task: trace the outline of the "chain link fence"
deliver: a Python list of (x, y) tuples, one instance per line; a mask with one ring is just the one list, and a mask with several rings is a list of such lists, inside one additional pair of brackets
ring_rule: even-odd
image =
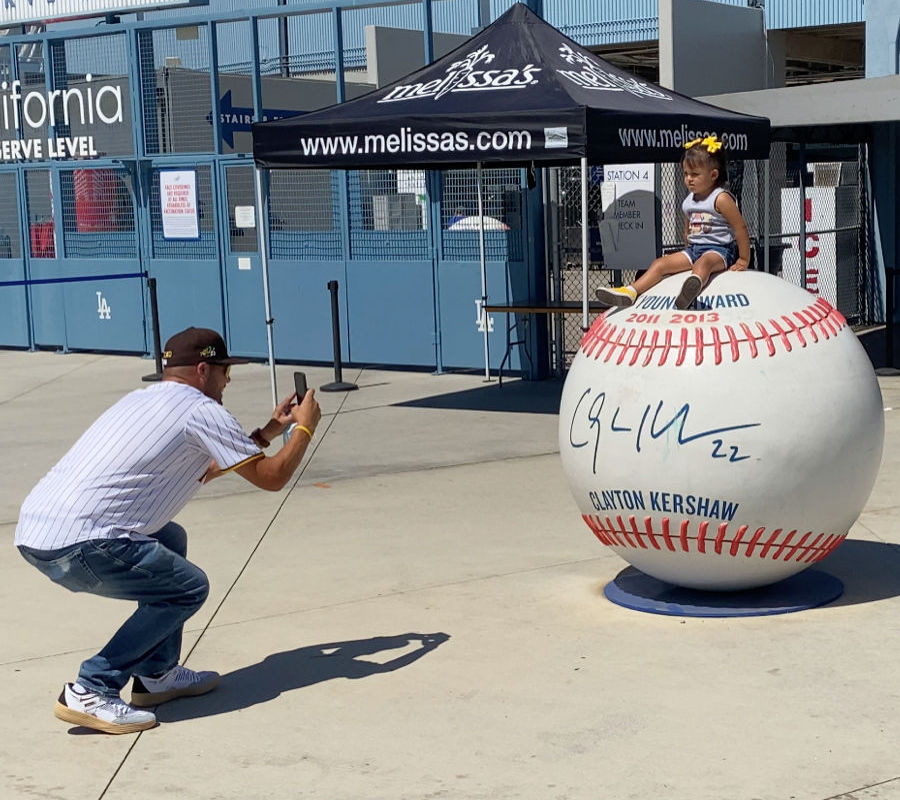
[[(729, 187), (737, 198), (751, 238), (751, 268), (771, 272), (828, 300), (855, 326), (861, 327), (882, 322), (877, 284), (872, 280), (867, 183), (867, 151), (864, 145), (806, 146), (789, 143), (773, 143), (769, 160), (729, 163)], [(580, 167), (561, 167), (547, 170), (549, 296), (562, 301), (582, 300), (582, 183)], [(610, 269), (604, 259), (601, 225), (615, 213), (603, 188), (603, 168), (593, 167), (587, 191), (589, 236), (588, 298), (594, 300), (596, 288), (630, 283), (652, 258), (626, 268)], [(656, 234), (657, 252), (667, 252), (683, 248), (684, 218), (680, 206), (686, 194), (679, 164), (664, 164), (655, 167), (655, 231), (642, 231), (642, 235)], [(582, 319), (576, 315), (556, 315), (550, 318), (551, 370), (559, 375), (568, 368), (583, 336)]]

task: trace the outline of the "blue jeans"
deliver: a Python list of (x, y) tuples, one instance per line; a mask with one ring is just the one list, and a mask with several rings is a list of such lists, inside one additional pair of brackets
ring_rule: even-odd
[(724, 260), (726, 269), (731, 267), (737, 259), (738, 255), (738, 249), (736, 243), (733, 242), (727, 245), (721, 245), (705, 244), (701, 245), (693, 244), (687, 246), (683, 251), (689, 259), (692, 265), (707, 251), (713, 251), (719, 254)]
[(138, 607), (101, 651), (81, 664), (78, 679), (80, 685), (108, 696), (118, 696), (131, 675), (155, 675), (177, 665), (180, 655), (183, 625), (202, 605), (208, 595), (209, 583), (204, 572), (186, 559), (187, 535), (182, 527), (171, 521), (153, 536), (154, 541), (137, 541), (125, 538), (87, 541), (56, 550), (42, 551), (22, 546), (18, 547), (24, 558), (56, 583), (74, 592), (87, 592), (106, 597), (137, 601)]

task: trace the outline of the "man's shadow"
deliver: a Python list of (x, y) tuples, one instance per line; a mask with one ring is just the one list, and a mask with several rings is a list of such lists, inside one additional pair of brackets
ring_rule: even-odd
[[(239, 710), (274, 699), (283, 692), (336, 678), (356, 679), (393, 671), (411, 664), (450, 638), (446, 633), (425, 634), (409, 633), (395, 636), (379, 636), (366, 639), (312, 645), (270, 655), (259, 662), (223, 675), (217, 688), (208, 695), (167, 704), (155, 710), (159, 722), (172, 722), (215, 715)], [(403, 653), (385, 661), (364, 659), (384, 651), (396, 650), (404, 647)], [(415, 649), (408, 648), (415, 643)]]

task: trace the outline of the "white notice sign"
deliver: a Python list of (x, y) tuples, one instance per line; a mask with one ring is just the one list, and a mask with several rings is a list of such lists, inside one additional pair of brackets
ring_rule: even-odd
[(196, 170), (162, 170), (159, 174), (163, 239), (199, 239), (199, 220), (196, 184)]
[(604, 165), (604, 178), (601, 187), (601, 196), (603, 215), (599, 225), (604, 267), (610, 269), (645, 269), (657, 256), (655, 177), (655, 165), (651, 164)]
[(254, 206), (235, 206), (234, 212), (235, 222), (235, 227), (249, 229), (255, 228), (255, 220), (256, 218)]

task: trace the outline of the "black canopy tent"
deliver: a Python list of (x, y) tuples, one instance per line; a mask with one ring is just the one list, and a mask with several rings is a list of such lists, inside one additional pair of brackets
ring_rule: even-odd
[[(582, 163), (583, 325), (588, 323), (587, 272), (588, 253), (587, 194), (588, 164), (679, 161), (684, 143), (700, 136), (717, 134), (734, 158), (768, 158), (769, 120), (719, 108), (642, 81), (584, 49), (518, 2), (490, 25), (441, 59), (367, 95), (304, 115), (253, 124), (253, 153), (257, 168), (431, 169), (476, 166), (479, 180), (479, 215), (481, 219), (481, 165), (546, 166)], [(486, 299), (483, 224), (480, 235), (483, 303)]]

